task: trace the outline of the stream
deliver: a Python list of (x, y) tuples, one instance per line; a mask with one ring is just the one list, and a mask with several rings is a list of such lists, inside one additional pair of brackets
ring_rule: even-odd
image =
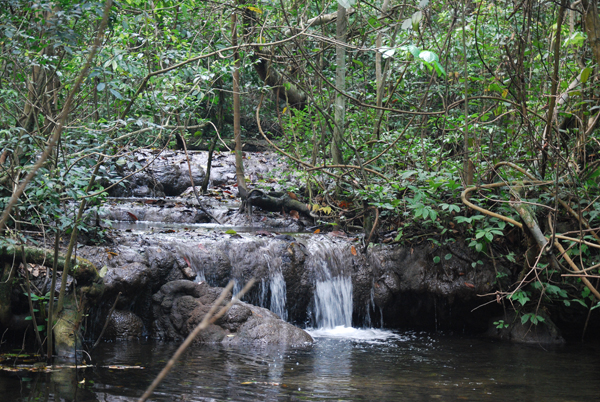
[[(326, 233), (310, 229), (311, 221), (300, 224), (285, 214), (240, 215), (225, 207), (212, 211), (221, 215), (224, 225), (206, 224), (195, 209), (182, 202), (115, 198), (101, 217), (104, 224), (112, 228), (113, 244), (105, 247), (80, 247), (77, 251), (100, 267), (106, 266), (104, 310), (97, 310), (96, 327), (105, 321), (101, 314), (120, 292), (119, 317), (135, 317), (140, 331), (120, 333), (130, 340), (110, 341), (107, 336), (91, 354), (83, 356), (85, 367), (74, 367), (72, 362), (49, 368), (32, 365), (36, 358), (15, 360), (4, 353), (0, 358), (0, 402), (19, 401), (116, 402), (137, 400), (173, 355), (179, 343), (156, 341), (168, 331), (155, 326), (159, 319), (174, 321), (170, 312), (157, 309), (155, 297), (167, 283), (178, 283), (221, 286), (234, 279), (236, 291), (251, 277), (257, 277), (257, 284), (243, 301), (274, 311), (279, 318), (307, 328), (315, 343), (295, 348), (257, 342), (240, 346), (218, 343), (190, 346), (149, 400), (158, 401), (459, 401), (593, 401), (600, 395), (597, 367), (600, 363), (600, 343), (570, 343), (553, 347), (534, 342), (528, 345), (497, 341), (468, 330), (470, 322), (487, 324), (492, 313), (472, 308), (483, 303), (477, 295), (491, 292), (492, 269), (479, 269), (466, 248), (454, 244), (435, 252), (446, 256), (440, 265), (433, 263), (432, 247), (427, 244), (407, 247), (378, 245), (363, 253), (356, 233), (350, 236), (337, 230)], [(231, 191), (225, 187), (218, 202), (231, 202)], [(384, 328), (430, 328), (426, 331), (393, 330)], [(222, 337), (236, 337), (239, 333), (228, 333)]]
[[(496, 342), (481, 338), (440, 333), (410, 332), (394, 332), (386, 330), (339, 328), (310, 331), (317, 343), (305, 349), (266, 348), (256, 347), (234, 348), (217, 345), (206, 345), (189, 349), (150, 399), (156, 401), (298, 401), (349, 400), (396, 401), (466, 400), (473, 401), (596, 401), (600, 391), (597, 372), (600, 356), (597, 344), (572, 344), (552, 350), (544, 350), (538, 346), (527, 346)], [(152, 342), (102, 343), (92, 355), (95, 367), (83, 369), (64, 369), (51, 373), (0, 373), (0, 400), (5, 401), (136, 401), (175, 351), (177, 345)], [(104, 366), (135, 365), (145, 368), (121, 370)]]

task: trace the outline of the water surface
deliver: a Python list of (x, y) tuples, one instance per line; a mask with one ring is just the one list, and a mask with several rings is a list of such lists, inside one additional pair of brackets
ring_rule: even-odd
[[(339, 327), (335, 329), (310, 331), (316, 340), (315, 346), (304, 349), (291, 349), (252, 347), (234, 348), (212, 345), (190, 348), (152, 397), (154, 401), (408, 401), (589, 401), (598, 400), (600, 389), (598, 370), (600, 359), (598, 345), (571, 345), (546, 351), (539, 346), (512, 345), (474, 337), (408, 332), (395, 332), (372, 329), (362, 330)], [(141, 395), (176, 349), (176, 345), (147, 342), (102, 343), (91, 356), (96, 367), (78, 370), (66, 369), (52, 373), (0, 373), (0, 401), (57, 400), (76, 401), (134, 401)], [(144, 369), (121, 370), (99, 367), (111, 365), (142, 365)]]

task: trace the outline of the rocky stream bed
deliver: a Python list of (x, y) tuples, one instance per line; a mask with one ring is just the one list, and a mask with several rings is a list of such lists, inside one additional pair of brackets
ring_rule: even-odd
[[(128, 178), (111, 190), (109, 203), (89, 209), (86, 220), (109, 229), (103, 245), (79, 245), (76, 254), (95, 265), (103, 281), (103, 294), (93, 303), (87, 323), (86, 338), (95, 339), (108, 319), (104, 340), (119, 340), (147, 338), (179, 342), (200, 322), (225, 285), (233, 279), (237, 291), (251, 278), (256, 278), (256, 285), (220, 319), (198, 337), (196, 343), (307, 345), (313, 340), (302, 328), (346, 326), (440, 330), (482, 333), (519, 342), (542, 343), (561, 343), (562, 338), (550, 320), (536, 327), (526, 327), (514, 321), (508, 329), (498, 330), (491, 323), (499, 317), (506, 317), (501, 304), (494, 301), (496, 271), (511, 273), (501, 265), (494, 266), (460, 241), (443, 246), (434, 246), (429, 242), (410, 245), (380, 244), (364, 248), (364, 234), (318, 223), (318, 219), (293, 213), (284, 207), (277, 213), (254, 208), (252, 215), (239, 213), (233, 154), (217, 154), (213, 162), (208, 195), (200, 197), (201, 209), (191, 187), (190, 170), (196, 187), (204, 179), (207, 154), (203, 152), (190, 152), (190, 168), (184, 153), (171, 152), (158, 156), (152, 151), (142, 151), (132, 158), (141, 164), (152, 162), (149, 168)], [(286, 186), (300, 188), (299, 179), (286, 173), (286, 165), (271, 153), (245, 153), (245, 164), (250, 186), (279, 198), (289, 197)], [(40, 288), (46, 283), (41, 276), (33, 282)], [(119, 172), (124, 178), (132, 173), (124, 167)], [(439, 262), (434, 264), (434, 256), (449, 256)], [(207, 212), (220, 222), (214, 224)]]

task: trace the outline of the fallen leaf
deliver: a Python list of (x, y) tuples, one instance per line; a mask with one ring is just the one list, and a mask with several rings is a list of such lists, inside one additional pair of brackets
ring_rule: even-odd
[(183, 258), (186, 263), (187, 263), (188, 267), (192, 268), (191, 267), (191, 265), (189, 259), (184, 256)]
[(232, 229), (227, 230), (225, 233), (227, 234), (234, 235), (238, 233), (234, 230)]
[(474, 288), (476, 287), (472, 284), (467, 282), (464, 282), (465, 285), (470, 288)]
[(114, 256), (118, 256), (118, 253), (110, 251), (108, 251), (107, 254)]
[(351, 247), (351, 251), (352, 255), (356, 256), (357, 254), (356, 248), (352, 245)]
[(340, 201), (339, 203), (339, 207), (346, 209), (349, 208), (350, 204), (346, 201)]
[(289, 192), (287, 193), (290, 198), (294, 200), (298, 200), (298, 198), (293, 192)]
[(134, 221), (138, 221), (139, 220), (137, 216), (130, 212), (127, 212), (127, 213)]
[(320, 233), (320, 229), (317, 229), (312, 233), (316, 234)]
[(298, 211), (294, 210), (291, 210), (289, 213), (290, 217), (296, 220), (300, 219), (299, 218), (299, 214)]

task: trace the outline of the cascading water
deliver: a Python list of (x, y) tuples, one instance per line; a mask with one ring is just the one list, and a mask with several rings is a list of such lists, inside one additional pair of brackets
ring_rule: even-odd
[(353, 297), (352, 280), (347, 270), (352, 264), (350, 258), (338, 250), (332, 242), (321, 242), (310, 247), (311, 255), (309, 263), (316, 274), (317, 279), (315, 285), (314, 297), (312, 310), (313, 324), (314, 328), (331, 329), (338, 327), (352, 327)]
[(350, 277), (345, 277), (340, 276), (324, 281), (316, 282), (315, 295), (315, 304), (314, 311), (316, 327), (330, 329), (339, 326), (352, 327), (352, 312), (353, 308), (352, 293), (352, 282)]
[(271, 294), (270, 301), (270, 310), (279, 316), (283, 320), (287, 321), (286, 296), (286, 284), (283, 276), (280, 271), (275, 271), (270, 278), (270, 290)]

